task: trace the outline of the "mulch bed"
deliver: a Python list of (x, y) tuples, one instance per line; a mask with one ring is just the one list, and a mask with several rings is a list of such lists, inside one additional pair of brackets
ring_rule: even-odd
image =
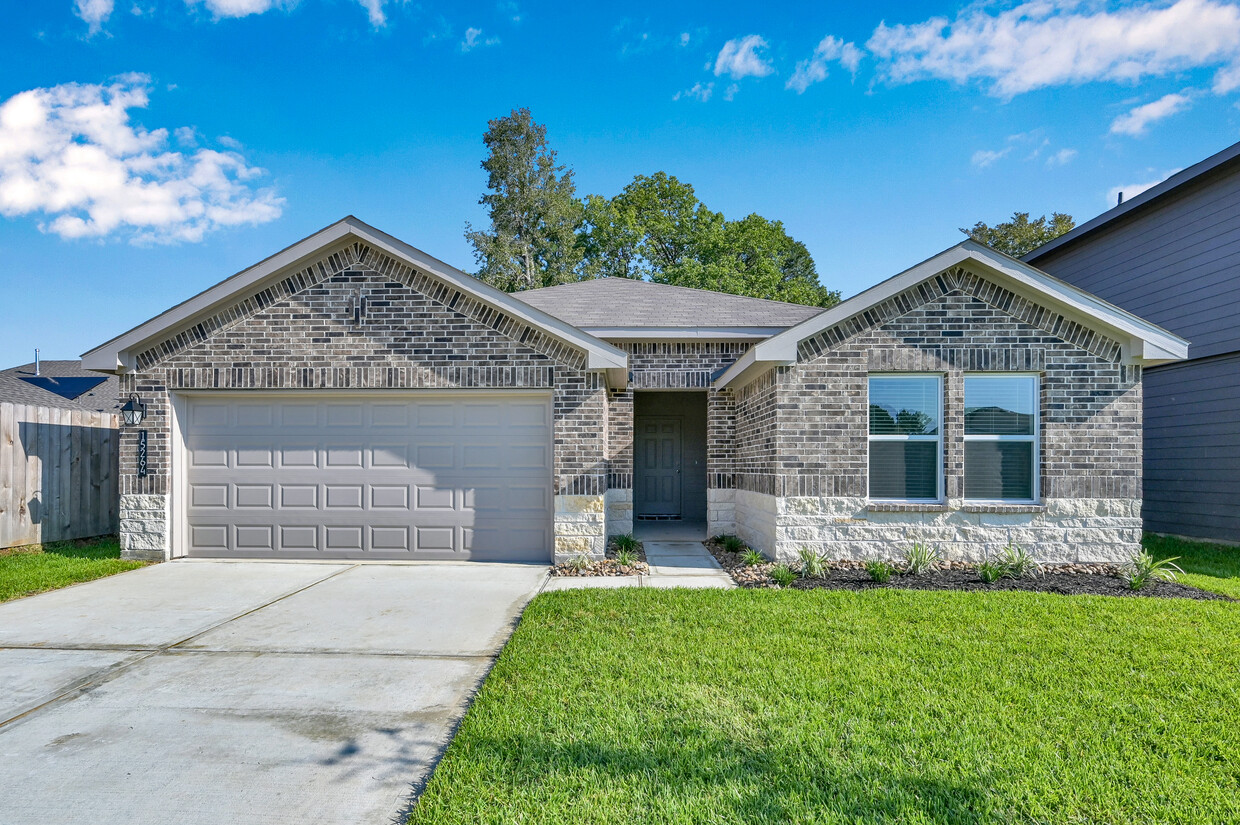
[(605, 559), (594, 561), (584, 566), (577, 566), (568, 561), (553, 566), (550, 575), (555, 576), (590, 577), (607, 576), (628, 576), (649, 574), (649, 568), (644, 550), (644, 546), (639, 540), (636, 552), (639, 561), (631, 565), (621, 565), (615, 561), (616, 549), (614, 541), (609, 541), (605, 554)]
[[(869, 590), (879, 589), (942, 590), (977, 592), (1010, 591), (1042, 592), (1063, 595), (1100, 595), (1126, 597), (1178, 598), (1233, 601), (1228, 597), (1180, 583), (1152, 580), (1140, 590), (1134, 591), (1118, 577), (1114, 566), (1102, 564), (1045, 565), (1043, 575), (1033, 579), (1001, 579), (993, 583), (980, 581), (976, 565), (954, 562), (943, 563), (936, 571), (919, 576), (905, 575), (897, 571), (885, 585), (873, 581), (865, 570), (863, 561), (829, 561), (825, 578), (797, 579), (788, 587), (792, 589)], [(746, 588), (779, 588), (769, 575), (773, 563), (746, 566), (738, 553), (729, 552), (712, 540), (705, 545), (738, 586)]]

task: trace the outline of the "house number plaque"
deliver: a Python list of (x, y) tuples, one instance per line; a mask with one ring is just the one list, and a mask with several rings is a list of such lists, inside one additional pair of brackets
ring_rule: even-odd
[(148, 475), (147, 458), (147, 447), (148, 443), (146, 430), (139, 430), (138, 435), (137, 464), (137, 477), (144, 478)]

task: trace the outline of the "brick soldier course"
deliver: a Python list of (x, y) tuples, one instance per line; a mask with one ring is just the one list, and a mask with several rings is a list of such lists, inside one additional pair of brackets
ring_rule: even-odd
[[(182, 393), (276, 391), (542, 390), (552, 396), (554, 541), (547, 558), (602, 554), (605, 537), (634, 529), (634, 400), (637, 393), (700, 391), (706, 398), (707, 531), (737, 534), (770, 557), (789, 558), (808, 546), (837, 559), (896, 555), (912, 540), (933, 543), (952, 559), (979, 560), (1013, 541), (1048, 561), (1114, 561), (1135, 551), (1140, 539), (1141, 365), (1181, 358), (1184, 341), (975, 244), (964, 244), (829, 311), (638, 282), (574, 284), (507, 297), (350, 217), (291, 248), (287, 266), (277, 256), (83, 357), (85, 366), (119, 372), (121, 394), (137, 393), (147, 405), (147, 475), (137, 474), (137, 429), (121, 430), (121, 535), (128, 557), (165, 558), (173, 551), (177, 484), (173, 399)], [(964, 376), (998, 372), (1035, 374), (1039, 385), (1039, 499), (1032, 504), (974, 503), (964, 499)], [(868, 499), (868, 377), (876, 373), (924, 373), (943, 377), (943, 498), (934, 502), (876, 502)]]

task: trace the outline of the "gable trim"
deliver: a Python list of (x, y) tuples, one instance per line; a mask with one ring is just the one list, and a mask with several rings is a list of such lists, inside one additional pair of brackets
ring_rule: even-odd
[(627, 374), (627, 354), (611, 345), (526, 304), (354, 218), (349, 216), (92, 350), (82, 355), (83, 367), (110, 372), (120, 372), (137, 368), (137, 357), (159, 338), (175, 340), (215, 314), (227, 315), (237, 297), (255, 289), (259, 290), (245, 300), (272, 301), (260, 286), (284, 273), (297, 276), (297, 267), (307, 268), (321, 258), (331, 262), (330, 267), (340, 272), (350, 262), (345, 254), (352, 239), (392, 257), (395, 261), (427, 275), (502, 314), (518, 320), (584, 353), (586, 370), (607, 370), (609, 380), (622, 382)]
[[(793, 364), (801, 353), (802, 343), (837, 327), (848, 329), (845, 339), (951, 290), (971, 285), (971, 294), (1020, 319), (1086, 349), (1108, 340), (1118, 345), (1113, 357), (1127, 364), (1153, 365), (1187, 358), (1188, 341), (1018, 261), (969, 239), (922, 263), (782, 333), (760, 343), (715, 381), (717, 389), (736, 382), (742, 385), (773, 366)], [(1005, 293), (988, 292), (989, 287)]]

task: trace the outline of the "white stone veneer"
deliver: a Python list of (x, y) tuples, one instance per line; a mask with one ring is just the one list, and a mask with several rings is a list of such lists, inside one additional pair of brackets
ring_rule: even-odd
[(751, 547), (760, 551), (769, 557), (775, 557), (777, 531), (776, 527), (778, 499), (774, 496), (740, 489), (734, 491), (735, 495), (735, 534)]
[(148, 494), (128, 494), (120, 496), (119, 507), (119, 533), (122, 557), (127, 559), (160, 560), (167, 558), (169, 547), (168, 497), (164, 495)]
[(629, 489), (608, 489), (605, 493), (606, 521), (606, 536), (610, 537), (633, 532), (633, 491)]
[(557, 563), (582, 555), (597, 559), (604, 557), (605, 543), (605, 520), (606, 512), (605, 497), (601, 495), (556, 495), (555, 500), (554, 529), (555, 535), (554, 559)]
[(761, 531), (762, 518), (755, 518), (749, 535), (741, 531), (738, 500), (738, 534), (758, 549), (781, 560), (794, 560), (800, 547), (809, 547), (833, 559), (898, 558), (912, 541), (931, 543), (949, 560), (979, 562), (1003, 549), (1009, 543), (1019, 544), (1041, 562), (1122, 562), (1139, 549), (1141, 536), (1140, 499), (1052, 499), (1038, 512), (973, 512), (962, 500), (950, 500), (944, 512), (885, 512), (868, 509), (865, 498), (774, 497), (745, 494), (771, 500), (775, 511), (774, 541)]
[(736, 490), (709, 488), (707, 492), (707, 536), (732, 535), (737, 533), (736, 510)]

